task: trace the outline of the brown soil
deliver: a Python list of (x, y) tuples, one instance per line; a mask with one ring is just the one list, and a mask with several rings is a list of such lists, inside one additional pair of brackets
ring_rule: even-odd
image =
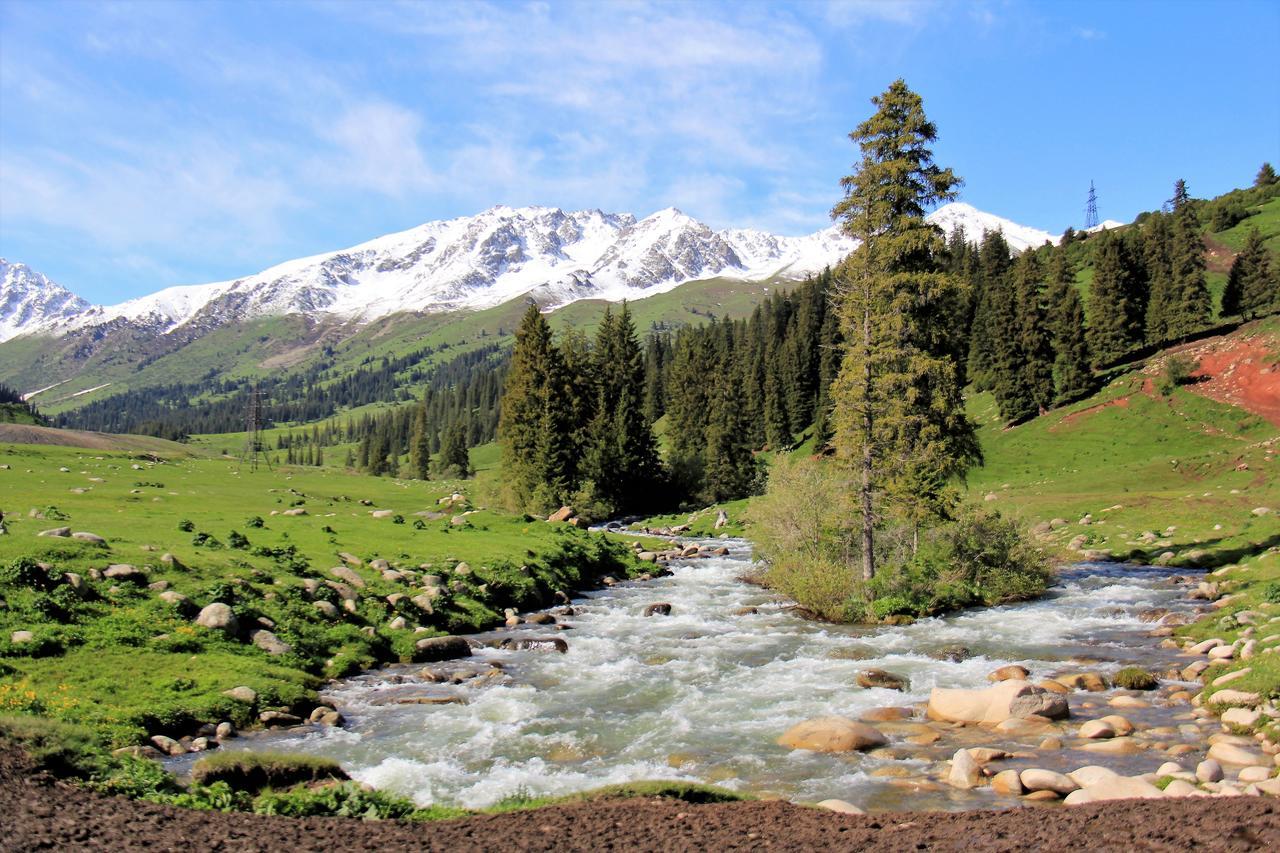
[(1187, 387), (1194, 392), (1218, 401), (1233, 405), (1264, 418), (1273, 424), (1280, 426), (1280, 369), (1272, 342), (1257, 338), (1251, 338), (1226, 346), (1190, 351), (1199, 359), (1200, 367), (1193, 375), (1201, 380)]
[(299, 819), (193, 811), (97, 794), (33, 774), (29, 761), (15, 750), (0, 747), (0, 851), (60, 850), (307, 851), (322, 850), (540, 851), (545, 850), (675, 851), (783, 849), (790, 850), (985, 850), (1072, 849), (1143, 850), (1229, 850), (1280, 849), (1280, 802), (1250, 797), (1133, 801), (1077, 806), (949, 813), (886, 813), (864, 816), (845, 816), (779, 801), (705, 805), (650, 799), (599, 801), (425, 824), (371, 823), (332, 818)]

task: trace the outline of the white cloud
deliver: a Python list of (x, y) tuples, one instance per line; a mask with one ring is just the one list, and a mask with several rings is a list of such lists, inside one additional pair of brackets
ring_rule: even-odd
[(429, 188), (436, 184), (436, 177), (429, 168), (426, 155), (420, 144), (423, 121), (417, 114), (400, 106), (385, 101), (351, 105), (331, 126), (321, 128), (320, 133), (335, 143), (339, 151), (332, 162), (321, 162), (316, 178), (350, 184), (392, 196), (397, 196)]

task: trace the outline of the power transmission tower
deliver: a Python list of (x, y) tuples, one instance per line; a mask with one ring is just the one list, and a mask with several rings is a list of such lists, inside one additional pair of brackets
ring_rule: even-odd
[(250, 391), (246, 408), (246, 441), (241, 459), (241, 464), (248, 464), (250, 472), (256, 471), (260, 460), (266, 465), (268, 469), (272, 470), (271, 462), (262, 441), (261, 433), (264, 419), (261, 393), (256, 383)]
[(1093, 180), (1091, 180), (1087, 202), (1085, 222), (1085, 230), (1095, 228), (1099, 225), (1096, 194)]

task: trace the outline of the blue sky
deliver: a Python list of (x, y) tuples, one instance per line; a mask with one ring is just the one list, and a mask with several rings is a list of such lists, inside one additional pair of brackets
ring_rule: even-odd
[(1159, 205), (1179, 176), (1201, 197), (1248, 184), (1263, 159), (1280, 164), (1280, 4), (1273, 2), (823, 2), (783, 3), (303, 2), (71, 3), (0, 0), (0, 256), (27, 263), (94, 301), (114, 302), (170, 285), (233, 278), (294, 257), (336, 249), (429, 220), (471, 214), (500, 202), (649, 213), (672, 204), (716, 227), (748, 225), (794, 235), (822, 228), (856, 152), (845, 134), (872, 110), (867, 100), (900, 75), (920, 94), (940, 133), (935, 157), (965, 178), (963, 201), (1054, 233), (1081, 221), (1089, 180), (1097, 182), (1102, 217), (1123, 220)]

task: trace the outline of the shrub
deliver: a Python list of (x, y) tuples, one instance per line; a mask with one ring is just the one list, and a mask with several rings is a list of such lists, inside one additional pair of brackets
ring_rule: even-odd
[(260, 516), (254, 516), (246, 520), (245, 525), (246, 527), (251, 528), (260, 529), (265, 527), (264, 519)]
[(349, 778), (337, 763), (328, 758), (290, 753), (233, 751), (214, 753), (197, 761), (192, 769), (192, 780), (201, 785), (210, 785), (221, 782), (236, 790), (258, 790), (268, 787), (288, 787), (296, 784), (332, 780), (344, 781)]
[(1200, 367), (1198, 361), (1187, 356), (1181, 355), (1175, 355), (1166, 359), (1162, 375), (1157, 384), (1157, 388), (1161, 395), (1166, 397), (1170, 396), (1177, 387), (1189, 383), (1192, 374)]
[(247, 550), (250, 546), (249, 540), (242, 534), (237, 531), (231, 530), (228, 536), (228, 547), (240, 550)]
[(1273, 603), (1280, 603), (1280, 582), (1270, 582), (1263, 590), (1263, 597), (1266, 602)]
[(195, 529), (194, 522), (185, 519), (180, 521), (177, 526), (177, 530), (184, 532), (194, 532)]
[(42, 591), (47, 591), (55, 585), (48, 573), (38, 565), (37, 561), (27, 555), (14, 559), (0, 570), (0, 584)]
[(1136, 690), (1155, 690), (1158, 686), (1158, 679), (1150, 672), (1138, 667), (1125, 667), (1116, 673), (1112, 679), (1114, 685), (1123, 689)]
[[(252, 808), (257, 814), (280, 815), (293, 817), (328, 816), (358, 818), (363, 820), (414, 819), (420, 812), (412, 801), (383, 792), (366, 790), (358, 784), (347, 783), (314, 789), (301, 789), (292, 791), (263, 793), (253, 800)], [(443, 815), (433, 814), (432, 817), (465, 815), (465, 811), (459, 809), (453, 814)]]

